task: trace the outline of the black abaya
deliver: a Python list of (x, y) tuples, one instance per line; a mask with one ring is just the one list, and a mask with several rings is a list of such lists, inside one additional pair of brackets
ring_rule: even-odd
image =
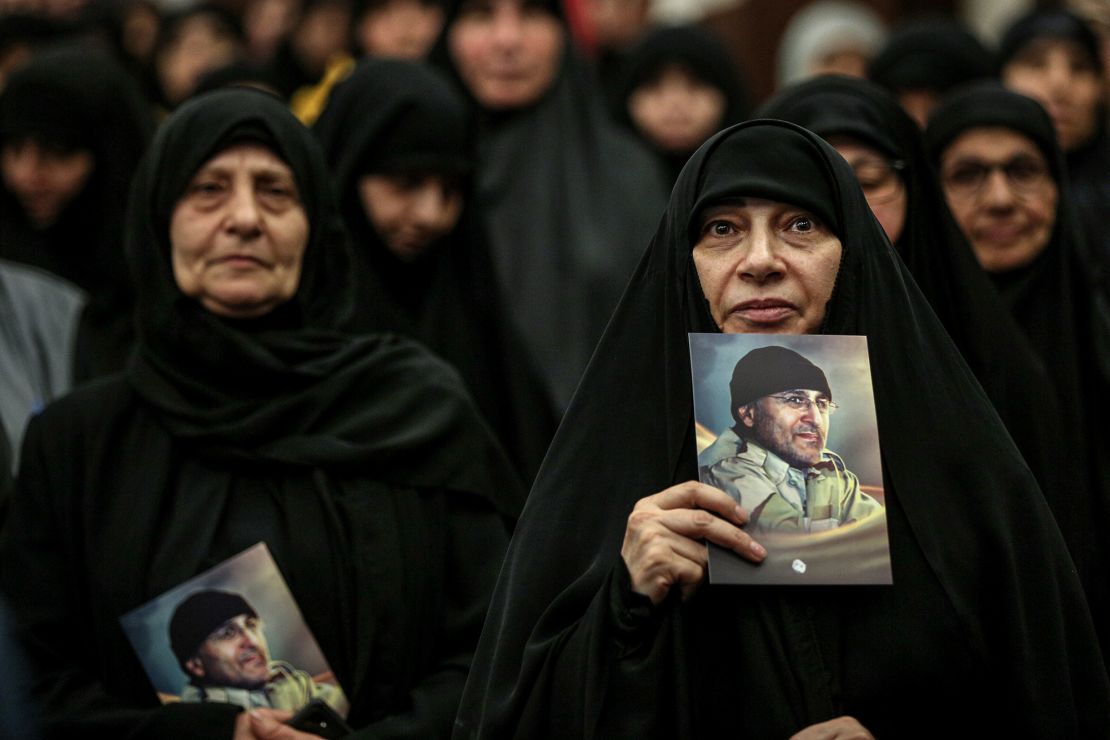
[[(1058, 531), (1029, 473), (983, 393), (882, 233), (844, 160), (815, 135), (786, 123), (758, 121), (728, 129), (699, 149), (678, 180), (670, 206), (613, 319), (557, 436), (515, 532), (460, 710), (457, 737), (721, 737), (784, 738), (811, 724), (845, 714), (854, 716), (877, 737), (938, 736), (1101, 737), (1110, 732), (1110, 691), (1082, 594)], [(691, 259), (692, 221), (701, 206), (740, 196), (761, 197), (832, 213), (830, 226), (841, 238), (844, 254), (822, 332), (868, 336), (881, 442), (894, 584), (888, 587), (785, 589), (703, 585), (691, 599), (681, 602), (676, 591), (654, 611), (646, 598), (631, 593), (620, 553), (626, 520), (636, 500), (697, 476), (686, 332), (714, 330)]]
[[(137, 361), (127, 376), (94, 383), (47, 408), (30, 426), (11, 518), (0, 544), (2, 575), (37, 676), (45, 725), (51, 735), (109, 734), (139, 737), (230, 737), (239, 708), (219, 704), (160, 705), (118, 623), (119, 616), (259, 541), (265, 541), (352, 706), (349, 718), (359, 737), (437, 737), (448, 732), (507, 534), (506, 522), (520, 503), (514, 475), (463, 392), (457, 375), (414, 344), (388, 336), (348, 337), (335, 332), (350, 304), (346, 254), (322, 156), (311, 136), (275, 98), (253, 91), (224, 91), (189, 102), (163, 127), (137, 177), (129, 219), (129, 252), (134, 268), (149, 278), (139, 287), (140, 341)], [(244, 140), (268, 146), (293, 170), (310, 227), (296, 296), (261, 319), (233, 320), (218, 318), (178, 292), (172, 273), (168, 229), (171, 211), (197, 167), (222, 149)]]
[[(365, 59), (333, 92), (314, 128), (324, 146), (339, 196), (341, 212), (354, 241), (354, 269), (358, 291), (351, 326), (354, 331), (390, 331), (419, 340), (458, 369), (482, 413), (528, 482), (534, 477), (556, 427), (556, 415), (509, 318), (481, 228), (479, 209), (471, 204), (473, 189), (469, 187), (477, 154), (475, 123), (465, 101), (435, 69), (413, 62)], [(367, 174), (430, 173), (457, 177), (464, 186), (464, 209), (459, 225), (413, 261), (403, 261), (391, 252), (368, 219), (359, 192), (359, 179)]]

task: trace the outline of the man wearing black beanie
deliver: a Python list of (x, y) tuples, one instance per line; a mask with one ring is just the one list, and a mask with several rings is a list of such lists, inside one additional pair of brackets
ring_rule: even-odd
[(866, 517), (883, 509), (880, 503), (861, 491), (857, 476), (847, 469), (841, 457), (825, 448), (831, 414), (836, 409), (828, 381), (822, 370), (798, 353), (780, 346), (769, 346), (750, 351), (736, 364), (730, 385), (732, 414), (737, 423), (698, 456), (702, 481), (725, 491), (750, 513), (749, 529), (809, 532), (831, 529)]

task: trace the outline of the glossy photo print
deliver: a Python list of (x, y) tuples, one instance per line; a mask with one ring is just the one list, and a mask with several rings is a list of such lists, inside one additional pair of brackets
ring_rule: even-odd
[(689, 334), (694, 398), (694, 412), (700, 481), (726, 492), (750, 513), (746, 531), (769, 552), (763, 563), (753, 564), (728, 551), (710, 544), (709, 577), (711, 583), (824, 585), (837, 584), (887, 584), (892, 583), (878, 430), (866, 337), (813, 335), (699, 334)]
[(260, 543), (174, 588), (119, 618), (162, 702), (211, 702), (236, 704), (244, 708), (267, 707), (297, 711), (315, 699), (321, 699), (344, 718), (350, 707), (265, 543)]

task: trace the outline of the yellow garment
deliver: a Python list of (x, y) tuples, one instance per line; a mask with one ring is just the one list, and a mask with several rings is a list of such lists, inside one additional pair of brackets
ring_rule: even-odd
[(299, 120), (307, 126), (311, 126), (322, 112), (334, 87), (351, 73), (355, 66), (354, 57), (344, 54), (337, 56), (329, 63), (321, 80), (314, 85), (303, 87), (294, 92), (290, 99), (289, 108)]

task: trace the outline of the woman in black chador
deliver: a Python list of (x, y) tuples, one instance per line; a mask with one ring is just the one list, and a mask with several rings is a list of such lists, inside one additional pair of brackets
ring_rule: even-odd
[(1110, 583), (1106, 576), (1110, 555), (1105, 533), (1110, 525), (1110, 439), (1100, 403), (1092, 401), (1110, 394), (1110, 296), (1105, 286), (1092, 285), (1080, 255), (1082, 242), (1053, 122), (1037, 102), (991, 81), (959, 89), (942, 101), (931, 118), (925, 135), (953, 213), (969, 240), (981, 264), (1032, 349), (1039, 355), (1054, 385), (1053, 413), (1061, 422), (1065, 456), (1061, 467), (1078, 482), (1054, 494), (1046, 488), (1087, 588), (1088, 598), (1106, 653), (1110, 654)]
[(30, 264), (56, 274), (84, 291), (88, 297), (77, 345), (77, 378), (82, 379), (122, 370), (134, 343), (132, 320), (133, 295), (123, 250), (124, 214), (130, 181), (154, 129), (153, 115), (132, 79), (103, 53), (88, 49), (65, 49), (41, 53), (12, 75), (0, 96), (0, 142), (3, 176), (0, 186), (0, 258)]
[(415, 345), (397, 338), (345, 336), (336, 330), (351, 305), (348, 260), (322, 154), (312, 137), (276, 99), (255, 91), (214, 92), (186, 104), (163, 126), (137, 176), (128, 221), (129, 259), (145, 280), (139, 287), (139, 352), (127, 374), (93, 384), (50, 406), (31, 423), (7, 529), (0, 543), (4, 579), (27, 651), (39, 676), (37, 700), (50, 736), (232, 737), (233, 731), (259, 731), (270, 719), (241, 714), (238, 707), (213, 703), (161, 706), (118, 622), (119, 616), (264, 540), (352, 706), (348, 721), (371, 737), (437, 737), (448, 733), (507, 535), (506, 521), (521, 503), (514, 475), (450, 369)]
[(336, 185), (342, 216), (353, 237), (356, 302), (351, 328), (358, 331), (390, 331), (416, 338), (458, 369), (479, 408), (527, 481), (535, 475), (555, 428), (556, 416), (505, 309), (475, 200), (476, 130), (467, 103), (437, 71), (420, 63), (390, 60), (365, 60), (335, 89), (315, 129), (322, 141)]
[(479, 110), (479, 168), (475, 194), (485, 214), (490, 253), (511, 317), (552, 402), (560, 413), (565, 409), (637, 261), (666, 198), (664, 177), (649, 154), (611, 120), (593, 74), (572, 46), (560, 3), (553, 0), (457, 0), (450, 4), (445, 30), (431, 58), (450, 70)]
[[(784, 738), (814, 725), (902, 738), (938, 735), (1097, 738), (1110, 732), (1110, 688), (1083, 597), (1064, 543), (1030, 473), (980, 388), (877, 224), (848, 164), (818, 136), (785, 121), (754, 121), (728, 129), (706, 143), (683, 170), (652, 244), (616, 311), (530, 495), (507, 556), (460, 710), (458, 735), (484, 737)], [(698, 483), (687, 337), (689, 331), (867, 335), (882, 450), (893, 586), (756, 588), (704, 583), (705, 538), (758, 563), (765, 554), (738, 527), (747, 517), (725, 493)]]

